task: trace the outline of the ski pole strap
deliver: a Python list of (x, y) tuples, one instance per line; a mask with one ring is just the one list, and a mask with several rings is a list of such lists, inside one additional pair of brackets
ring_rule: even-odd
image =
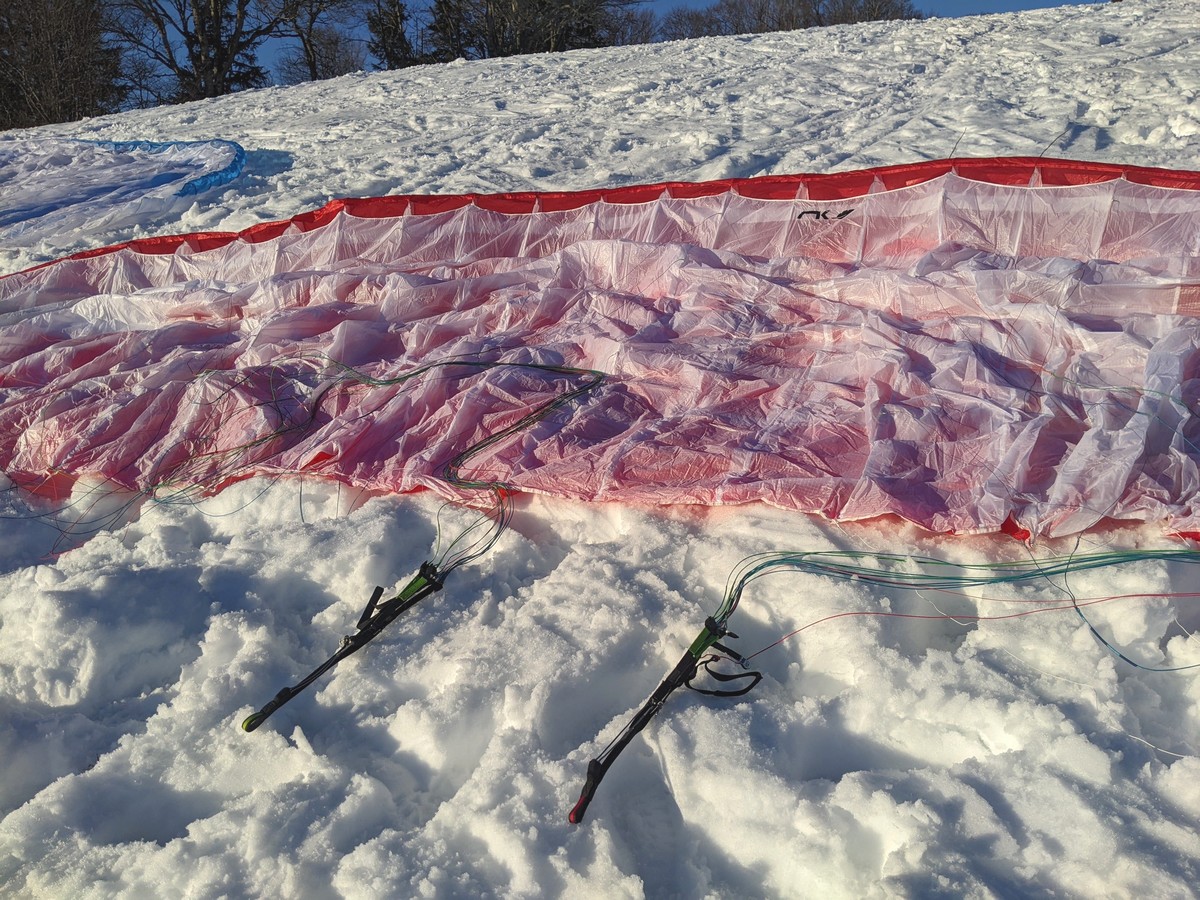
[(731, 698), (744, 695), (751, 691), (762, 679), (762, 673), (755, 671), (749, 671), (737, 673), (725, 673), (713, 669), (712, 664), (717, 658), (711, 657), (703, 662), (704, 671), (717, 682), (728, 683), (742, 681), (749, 679), (749, 683), (739, 688), (733, 689), (715, 689), (699, 688), (691, 683), (696, 673), (686, 682), (686, 686), (697, 693), (710, 696)]
[(361, 630), (367, 625), (374, 614), (379, 600), (382, 596), (384, 589), (380, 586), (376, 586), (356, 626), (357, 630)]
[(376, 587), (358, 621), (356, 633), (343, 638), (337, 651), (297, 684), (281, 689), (269, 702), (242, 722), (243, 731), (252, 732), (262, 725), (267, 718), (344, 659), (356, 652), (381, 633), (385, 627), (421, 600), (442, 588), (443, 584), (436, 567), (429, 561), (421, 565), (417, 575), (394, 597), (380, 604), (384, 588)]
[(667, 676), (654, 691), (642, 707), (625, 726), (611, 744), (594, 759), (589, 762), (584, 785), (578, 800), (570, 812), (568, 817), (570, 824), (580, 824), (601, 781), (618, 756), (639, 732), (644, 729), (659, 711), (672, 693), (689, 682), (694, 678), (702, 656), (722, 637), (729, 633), (722, 624), (709, 616), (704, 628)]

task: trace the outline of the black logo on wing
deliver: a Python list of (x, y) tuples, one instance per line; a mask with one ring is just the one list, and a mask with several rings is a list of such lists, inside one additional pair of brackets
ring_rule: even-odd
[(854, 208), (849, 208), (836, 213), (829, 210), (805, 210), (800, 212), (798, 216), (798, 220), (803, 220), (810, 216), (814, 219), (826, 221), (844, 219), (854, 212)]

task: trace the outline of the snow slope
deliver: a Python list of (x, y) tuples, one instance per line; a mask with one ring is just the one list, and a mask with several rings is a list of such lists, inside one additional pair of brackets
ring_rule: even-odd
[[(1028, 551), (1009, 539), (941, 538), (893, 523), (841, 527), (760, 507), (654, 510), (525, 499), (497, 549), (251, 735), (237, 723), (337, 647), (375, 584), (403, 583), (431, 551), (442, 504), (427, 495), (369, 498), (315, 483), (253, 481), (198, 505), (82, 506), (90, 520), (111, 511), (115, 527), (95, 531), (33, 516), (7, 495), (0, 556), (0, 893), (16, 896), (449, 897), (504, 896), (1190, 896), (1200, 878), (1200, 681), (1194, 673), (1152, 673), (1119, 662), (1068, 612), (997, 622), (852, 618), (819, 624), (760, 657), (767, 680), (743, 701), (677, 695), (613, 768), (581, 828), (565, 824), (587, 764), (666, 673), (718, 602), (727, 573), (747, 554), (764, 550), (899, 549), (962, 561), (1019, 558)], [(245, 174), (175, 219), (0, 251), (4, 272), (56, 255), (161, 231), (235, 229), (299, 213), (337, 196), (585, 187), (849, 168), (954, 155), (1045, 154), (1144, 165), (1200, 169), (1200, 29), (1189, 0), (1161, 0), (531, 57), (368, 75), (18, 133), (104, 140), (235, 140), (249, 151)], [(785, 574), (755, 582), (732, 624), (750, 650), (831, 613), (885, 609), (1006, 612), (981, 599), (889, 595), (844, 581)], [(1200, 608), (1184, 597), (1099, 606), (1092, 619), (1134, 658), (1153, 665), (1200, 663)], [(1200, 591), (1200, 577), (1185, 567), (1143, 563), (1033, 586), (1030, 596)], [(1109, 530), (1032, 553), (1181, 545), (1147, 527)]]

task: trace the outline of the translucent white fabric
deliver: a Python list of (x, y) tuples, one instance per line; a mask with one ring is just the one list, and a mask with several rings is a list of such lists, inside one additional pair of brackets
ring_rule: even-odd
[(0, 140), (0, 248), (31, 247), (48, 240), (61, 246), (66, 241), (54, 240), (56, 236), (110, 229), (157, 219), (170, 212), (186, 210), (194, 201), (191, 196), (237, 178), (245, 164), (245, 151), (236, 143), (220, 140), (197, 142), (97, 142), (55, 138)]
[(471, 459), (463, 476), (574, 498), (659, 504), (764, 502), (845, 521), (893, 514), (938, 532), (1017, 531), (1055, 535), (1076, 532), (1106, 519), (1152, 521), (1179, 532), (1199, 531), (1200, 192), (1113, 179), (1090, 184), (1042, 186), (1034, 165), (1027, 185), (991, 185), (949, 171), (903, 186), (835, 200), (811, 200), (802, 180), (787, 199), (753, 199), (738, 182), (706, 196), (677, 197), (670, 186), (639, 202), (597, 200), (565, 209), (498, 212), (496, 197), (376, 219), (342, 211), (201, 250), (184, 240), (170, 254), (129, 246), (0, 278), (0, 465), (21, 487), (63, 497), (80, 474), (100, 475), (118, 487), (167, 495), (184, 488), (210, 490), (251, 473), (311, 473), (389, 492), (428, 488), (463, 497), (441, 478), (446, 462), (585, 379), (520, 367), (444, 368), (402, 383), (380, 384), (426, 364), (454, 359), (578, 367), (608, 373), (605, 385)]

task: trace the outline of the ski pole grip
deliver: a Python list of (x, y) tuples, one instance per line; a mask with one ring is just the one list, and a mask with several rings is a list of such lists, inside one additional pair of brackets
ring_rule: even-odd
[(577, 825), (582, 822), (587, 809), (605, 773), (606, 769), (599, 760), (594, 759), (589, 762), (584, 786), (576, 804), (569, 813), (568, 819), (571, 824)]
[(661, 682), (641, 708), (626, 725), (616, 739), (599, 757), (589, 762), (583, 789), (577, 802), (568, 815), (570, 824), (580, 824), (601, 781), (618, 756), (634, 737), (644, 729), (659, 711), (669, 696), (693, 676), (696, 670), (696, 661), (690, 649), (682, 657), (665, 679)]

